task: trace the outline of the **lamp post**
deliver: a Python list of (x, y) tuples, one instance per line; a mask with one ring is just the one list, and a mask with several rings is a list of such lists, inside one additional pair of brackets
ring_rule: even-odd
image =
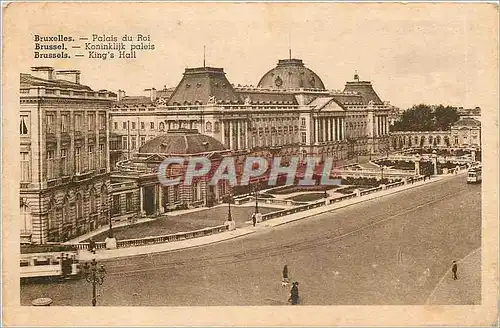
[(258, 204), (258, 194), (259, 190), (258, 181), (255, 186), (255, 214), (259, 213)]
[(232, 199), (232, 195), (230, 193), (227, 197), (228, 207), (228, 221), (232, 221), (231, 206)]
[(90, 266), (88, 262), (84, 264), (83, 268), (83, 272), (85, 276), (86, 281), (92, 284), (92, 306), (96, 306), (96, 288), (97, 284), (102, 285), (104, 281), (104, 278), (106, 274), (106, 270), (102, 264), (98, 269), (96, 259), (92, 259)]

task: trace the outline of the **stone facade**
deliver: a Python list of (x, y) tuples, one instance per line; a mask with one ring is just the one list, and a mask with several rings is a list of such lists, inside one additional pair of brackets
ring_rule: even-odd
[(114, 94), (104, 90), (96, 91), (79, 83), (80, 71), (64, 71), (60, 74), (50, 67), (33, 67), (31, 74), (21, 74), (20, 97), (20, 159), (21, 169), (20, 186), (21, 242), (44, 243), (50, 241), (62, 241), (94, 229), (107, 223), (110, 199), (109, 163), (108, 150), (109, 142), (108, 111), (115, 98)]

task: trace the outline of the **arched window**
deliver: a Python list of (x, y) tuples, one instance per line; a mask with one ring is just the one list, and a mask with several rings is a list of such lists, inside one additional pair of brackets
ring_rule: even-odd
[(91, 215), (92, 214), (96, 213), (96, 201), (95, 192), (94, 188), (92, 188), (89, 193), (90, 211)]
[(164, 131), (165, 130), (165, 126), (164, 122), (160, 122), (159, 125), (159, 129), (160, 131)]
[(220, 131), (219, 122), (215, 122), (214, 125), (214, 132), (217, 133)]
[(62, 220), (63, 224), (71, 221), (70, 219), (70, 215), (69, 202), (67, 197), (65, 197), (63, 201), (62, 208)]
[(79, 219), (83, 218), (83, 202), (81, 194), (77, 194), (76, 199), (76, 218)]
[(212, 132), (212, 124), (211, 122), (207, 122), (205, 126), (205, 131), (208, 132)]
[(434, 137), (430, 136), (428, 138), (428, 143), (431, 145), (433, 142), (433, 138)]
[(25, 200), (21, 200), (20, 208), (21, 218), (21, 233), (30, 234), (31, 234), (32, 230), (32, 220), (31, 211), (29, 207), (24, 201)]
[(101, 208), (101, 213), (103, 213), (107, 211), (108, 209), (108, 191), (106, 186), (104, 184), (101, 189), (101, 202), (100, 200)]
[(416, 135), (414, 138), (415, 145), (416, 144), (420, 143), (418, 142), (418, 138)]
[(436, 138), (436, 144), (439, 144), (437, 145), (441, 144), (441, 138), (442, 137), (438, 136)]

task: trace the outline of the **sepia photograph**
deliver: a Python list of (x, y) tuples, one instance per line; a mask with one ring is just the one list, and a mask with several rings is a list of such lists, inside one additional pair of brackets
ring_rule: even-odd
[(98, 326), (163, 325), (274, 326), (431, 325), (492, 326), (498, 323), (498, 3), (187, 3), (3, 3), (2, 198), (3, 323), (7, 326)]

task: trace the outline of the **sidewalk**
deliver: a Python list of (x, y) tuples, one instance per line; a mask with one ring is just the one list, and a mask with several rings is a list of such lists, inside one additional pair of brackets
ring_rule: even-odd
[(481, 251), (478, 249), (465, 257), (457, 263), (458, 265), (458, 280), (452, 280), (451, 267), (441, 279), (425, 303), (431, 305), (477, 305), (481, 304)]
[(178, 250), (187, 248), (196, 247), (227, 240), (251, 234), (257, 231), (270, 227), (274, 227), (338, 209), (360, 203), (366, 201), (383, 197), (427, 184), (454, 176), (453, 174), (447, 176), (440, 176), (434, 177), (429, 180), (417, 182), (413, 184), (409, 184), (396, 188), (386, 190), (362, 196), (325, 206), (273, 219), (259, 223), (256, 227), (252, 226), (250, 221), (244, 222), (249, 224), (247, 227), (239, 228), (233, 231), (229, 231), (217, 234), (180, 241), (158, 244), (117, 249), (111, 250), (98, 250), (95, 255), (85, 250), (79, 250), (81, 260), (85, 261), (94, 258), (98, 260), (102, 260), (125, 257)]

